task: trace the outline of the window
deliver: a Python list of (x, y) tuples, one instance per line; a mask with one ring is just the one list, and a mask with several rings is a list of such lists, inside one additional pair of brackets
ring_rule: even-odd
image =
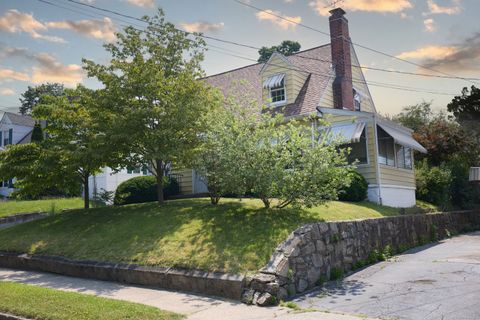
[(141, 172), (141, 168), (139, 167), (128, 167), (127, 170), (127, 174), (139, 174)]
[(360, 111), (361, 109), (361, 97), (359, 93), (354, 89), (353, 88), (354, 105), (354, 110), (356, 111)]
[(7, 146), (9, 143), (10, 145), (9, 140), (9, 131), (4, 131), (3, 134), (3, 146)]
[(380, 127), (377, 127), (378, 138), (379, 156), (378, 160), (380, 164), (391, 166), (395, 166), (395, 158), (394, 143), (394, 139)]
[(411, 148), (396, 144), (395, 147), (396, 148), (397, 166), (398, 168), (411, 169), (412, 169), (412, 152)]
[(358, 161), (357, 164), (368, 164), (367, 148), (366, 129), (364, 129), (362, 133), (358, 142), (351, 143), (343, 145), (342, 146), (342, 147), (349, 148), (351, 149), (349, 154), (348, 157), (348, 161), (349, 163), (353, 163), (354, 161)]
[(285, 82), (283, 78), (280, 83), (277, 85), (270, 88), (270, 97), (273, 104), (276, 104), (287, 101), (286, 100), (285, 89)]

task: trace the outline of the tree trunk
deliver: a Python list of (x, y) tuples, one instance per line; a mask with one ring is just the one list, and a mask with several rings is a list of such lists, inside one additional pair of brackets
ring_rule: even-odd
[(163, 164), (161, 160), (156, 160), (156, 168), (155, 172), (157, 184), (157, 199), (158, 205), (163, 205), (164, 203), (163, 184), (163, 177), (164, 175)]
[(89, 174), (84, 174), (83, 178), (84, 192), (84, 209), (89, 209), (90, 205), (89, 192)]
[(268, 209), (269, 207), (270, 209), (270, 200), (268, 198), (264, 197), (260, 196), (262, 197), (260, 197), (264, 205), (264, 207)]

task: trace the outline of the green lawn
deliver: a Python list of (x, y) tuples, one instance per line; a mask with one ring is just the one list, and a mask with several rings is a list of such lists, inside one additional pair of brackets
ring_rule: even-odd
[(55, 199), (21, 201), (9, 200), (0, 202), (0, 217), (3, 217), (21, 213), (46, 212), (53, 213), (57, 213), (64, 209), (68, 209), (83, 208), (83, 200), (80, 198), (59, 198)]
[(379, 217), (398, 214), (399, 210), (368, 203), (331, 202), (327, 205), (304, 210), (294, 209), (263, 209), (260, 200), (249, 200), (223, 199), (218, 206), (210, 205), (208, 199), (173, 200), (160, 208), (154, 203), (131, 205), (120, 207), (109, 207), (86, 210), (77, 210), (20, 225), (0, 231), (0, 250), (5, 251), (36, 253), (63, 256), (75, 259), (89, 259), (102, 261), (132, 263), (146, 265), (171, 266), (234, 272), (256, 271), (267, 262), (275, 247), (300, 225), (311, 222), (325, 220), (342, 220)]
[(10, 282), (0, 282), (0, 311), (9, 314), (26, 317), (31, 319), (54, 320), (68, 320), (72, 319), (81, 320), (89, 319), (94, 320), (139, 319), (147, 319), (165, 320), (184, 319), (182, 315), (161, 310), (150, 306), (98, 297), (70, 292), (66, 292), (45, 288)]

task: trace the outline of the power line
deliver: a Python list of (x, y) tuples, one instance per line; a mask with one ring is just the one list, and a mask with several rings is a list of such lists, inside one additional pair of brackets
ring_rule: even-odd
[[(421, 92), (433, 94), (445, 95), (454, 96), (455, 94), (444, 93), (442, 92), (429, 91), (429, 89), (421, 89), (417, 88), (409, 87), (386, 83), (376, 82), (367, 82), (361, 79), (351, 78), (352, 82), (363, 83), (369, 85), (392, 89), (402, 90), (406, 91), (417, 92)], [(105, 9), (92, 5), (84, 3), (79, 2), (74, 0), (65, 0), (74, 3), (103, 11), (103, 12), (112, 13), (119, 16), (125, 17), (136, 20), (146, 23), (144, 20), (117, 12), (109, 9)], [(255, 49), (260, 49), (253, 46), (241, 44), (236, 42), (203, 35), (201, 34), (194, 34), (205, 38), (222, 42), (230, 44), (234, 44)], [(38, 0), (38, 1), (54, 6), (64, 9), (72, 11), (71, 9), (63, 7), (46, 0)], [(238, 55), (228, 54), (228, 55), (247, 60), (257, 62), (257, 60), (240, 56)], [(331, 77), (324, 74), (321, 74), (304, 70), (301, 70), (302, 72), (309, 73), (324, 77)], [(140, 32), (149, 33), (147, 30), (139, 29), (132, 27), (134, 29)], [(175, 28), (179, 31), (189, 35), (193, 34), (189, 32)], [(324, 60), (316, 58), (306, 57), (298, 55), (303, 58), (318, 60)], [(300, 70), (297, 68), (293, 69), (285, 66), (278, 66), (285, 69)], [(227, 54), (227, 53), (220, 52), (220, 53)], [(210, 44), (206, 45), (214, 46)], [(76, 12), (82, 14), (84, 13)]]
[[(413, 65), (418, 67), (448, 76), (454, 78), (470, 82), (476, 84), (478, 84), (474, 82), (469, 80), (468, 78), (460, 77), (443, 72), (414, 62), (406, 59), (401, 58), (361, 44), (353, 42), (347, 39), (345, 40), (352, 44), (359, 47), (373, 52), (379, 54)], [(326, 35), (330, 37), (330, 33), (320, 30), (287, 18), (281, 15), (276, 14), (270, 10), (266, 10), (255, 6), (248, 3), (243, 2), (239, 0), (232, 0), (235, 2), (258, 11), (271, 15), (283, 20), (303, 27), (310, 30)]]
[[(449, 79), (453, 79), (469, 81), (475, 80), (480, 82), (480, 78), (471, 78), (461, 77), (444, 73), (444, 76), (421, 73), (384, 69), (350, 64), (353, 67), (358, 67), (371, 70), (390, 73), (395, 73), (407, 75), (438, 78)], [(102, 8), (91, 4), (80, 2), (76, 0), (64, 0), (72, 3), (108, 13), (118, 16), (146, 23), (146, 21), (140, 18), (125, 14), (109, 9)], [(295, 21), (274, 13), (237, 0), (232, 0), (238, 3), (266, 13), (292, 23), (294, 23), (303, 27), (330, 37), (329, 33), (325, 32)], [(210, 36), (203, 34), (194, 34), (197, 36), (207, 39), (238, 46), (256, 50), (260, 50), (261, 48), (256, 46)], [(413, 64), (419, 67), (425, 68), (438, 73), (443, 73), (441, 72), (401, 58), (378, 51), (378, 53)], [(318, 60), (332, 63), (332, 61), (319, 59), (320, 58), (307, 57), (297, 54), (297, 56), (307, 59)], [(188, 35), (192, 35), (193, 33), (176, 28), (179, 31), (183, 32)], [(42, 2), (46, 2), (52, 5), (54, 4), (45, 0), (37, 0)], [(362, 45), (349, 41), (353, 44), (362, 48)], [(120, 20), (126, 23), (130, 23), (124, 20)], [(376, 50), (369, 48), (365, 48), (369, 50)]]

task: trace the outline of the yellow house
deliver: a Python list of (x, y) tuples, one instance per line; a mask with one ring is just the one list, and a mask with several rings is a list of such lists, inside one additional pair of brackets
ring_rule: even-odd
[[(410, 207), (415, 205), (415, 179), (413, 151), (427, 152), (424, 148), (412, 138), (411, 130), (379, 116), (350, 39), (345, 11), (340, 8), (331, 10), (330, 23), (331, 43), (286, 56), (275, 52), (266, 63), (258, 63), (205, 78), (204, 80), (217, 87), (226, 95), (250, 96), (258, 101), (259, 106), (266, 105), (273, 111), (283, 113), (286, 118), (304, 118), (312, 128), (314, 138), (327, 130), (345, 140), (345, 144), (351, 148), (350, 160), (357, 161), (357, 170), (365, 177), (369, 184), (368, 197), (370, 201), (396, 207)], [(192, 194), (206, 191), (206, 187), (191, 169), (176, 173), (187, 179), (179, 179), (182, 192)], [(327, 120), (332, 126), (322, 127), (317, 120), (310, 120), (312, 114)]]

